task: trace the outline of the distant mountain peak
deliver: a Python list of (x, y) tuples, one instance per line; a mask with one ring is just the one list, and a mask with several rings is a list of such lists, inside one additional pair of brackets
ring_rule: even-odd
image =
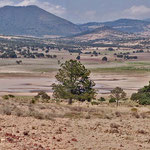
[(18, 35), (37, 36), (62, 36), (66, 36), (78, 33), (80, 32), (80, 27), (66, 20), (46, 11), (35, 5), (31, 5), (27, 6), (5, 6), (1, 8), (0, 9), (0, 34), (9, 35)]

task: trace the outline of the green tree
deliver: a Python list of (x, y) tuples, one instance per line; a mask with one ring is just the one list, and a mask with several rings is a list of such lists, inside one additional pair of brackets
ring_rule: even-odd
[(61, 65), (61, 69), (59, 69), (59, 71), (56, 76), (57, 81), (59, 82), (58, 84), (54, 84), (52, 85), (53, 89), (53, 96), (56, 98), (69, 99), (69, 104), (71, 104), (73, 99), (80, 100), (78, 101), (83, 101), (88, 100), (86, 101), (91, 101), (91, 99), (95, 98), (95, 96), (96, 92), (94, 88), (95, 84), (92, 80), (90, 80), (89, 76), (91, 72), (85, 68), (86, 67), (79, 62), (80, 61), (74, 60), (69, 60), (62, 64)]
[(116, 99), (117, 105), (118, 106), (120, 100), (122, 100), (126, 98), (126, 94), (122, 88), (118, 87), (114, 88), (111, 92), (112, 96), (111, 94), (111, 98), (112, 98)]
[(142, 105), (150, 105), (150, 83), (149, 81), (149, 85), (142, 87), (144, 88), (139, 89), (137, 93), (133, 93), (131, 97), (131, 100), (135, 101)]

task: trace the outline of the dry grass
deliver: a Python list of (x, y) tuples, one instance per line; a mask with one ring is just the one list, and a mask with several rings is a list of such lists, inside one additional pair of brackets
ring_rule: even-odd
[(51, 100), (47, 103), (40, 102), (40, 101), (34, 104), (30, 103), (33, 97), (26, 96), (26, 97), (22, 96), (24, 97), (19, 96), (21, 97), (9, 98), (8, 100), (0, 99), (0, 112), (1, 114), (12, 115), (20, 117), (33, 117), (37, 119), (41, 119), (50, 120), (57, 118), (81, 119), (97, 118), (102, 119), (113, 119), (126, 117), (145, 118), (149, 118), (150, 116), (149, 110), (148, 108), (144, 111), (140, 111), (141, 107), (134, 107), (137, 105), (130, 105), (130, 101), (128, 106), (126, 102), (122, 104), (118, 107), (116, 107), (116, 104), (110, 104), (105, 102), (98, 105), (93, 105), (90, 103), (86, 102), (82, 103), (80, 102), (76, 102), (71, 105), (68, 105), (66, 101), (62, 101), (56, 102), (58, 101)]
[(32, 150), (37, 149), (41, 150), (44, 149), (48, 150), (53, 149), (63, 149), (68, 150), (72, 149), (93, 150), (98, 150), (121, 149), (119, 150), (129, 149), (136, 150), (142, 148), (138, 145), (141, 145), (143, 150), (149, 150), (149, 133), (150, 129), (149, 127), (150, 109), (147, 107), (138, 107), (128, 106), (125, 104), (118, 107), (113, 104), (102, 103), (98, 105), (93, 105), (90, 103), (84, 103), (76, 102), (69, 106), (64, 100), (59, 102), (53, 101), (49, 103), (41, 103), (39, 102), (31, 105), (30, 101), (33, 97), (26, 97), (24, 101), (20, 102), (18, 98), (16, 99), (14, 98), (7, 100), (0, 99), (0, 134), (1, 138), (0, 149), (20, 150), (25, 149), (30, 149)]

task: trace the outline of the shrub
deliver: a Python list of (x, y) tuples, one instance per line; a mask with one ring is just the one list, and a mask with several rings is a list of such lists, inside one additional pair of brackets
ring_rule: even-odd
[(115, 103), (116, 101), (116, 99), (112, 97), (112, 98), (109, 99), (109, 103)]
[(43, 102), (48, 102), (50, 100), (50, 96), (47, 95), (49, 94), (45, 93), (47, 92), (41, 91), (33, 98), (35, 99), (32, 99), (31, 103), (35, 103), (37, 100), (41, 100)]
[(139, 110), (137, 108), (133, 108), (132, 107), (131, 112), (137, 112)]
[(107, 100), (103, 97), (102, 96), (100, 99), (97, 100), (102, 102)]
[(2, 97), (4, 100), (8, 100), (9, 98), (9, 96), (7, 95), (5, 95)]
[(140, 105), (150, 105), (150, 98), (146, 98), (144, 99), (140, 99), (139, 102)]
[(3, 113), (7, 115), (11, 115), (12, 111), (11, 113), (11, 108), (7, 106), (4, 106), (3, 109)]
[(147, 97), (145, 93), (133, 93), (131, 96), (131, 100), (136, 101), (140, 100), (141, 99), (146, 99), (146, 97)]
[(11, 98), (15, 98), (15, 96), (11, 94), (7, 95)]
[(33, 98), (30, 103), (33, 104), (35, 104), (37, 100), (38, 99)]
[(7, 95), (2, 96), (3, 99), (8, 100), (10, 98), (14, 98), (15, 96), (11, 94)]
[(135, 101), (142, 105), (150, 105), (150, 82), (148, 86), (144, 86), (144, 87), (138, 90), (138, 93), (133, 93), (131, 97), (131, 100)]
[(99, 102), (95, 101), (92, 101), (91, 104), (94, 105), (99, 105)]

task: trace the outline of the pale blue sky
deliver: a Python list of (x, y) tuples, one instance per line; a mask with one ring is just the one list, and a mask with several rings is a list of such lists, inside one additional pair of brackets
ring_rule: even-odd
[(0, 7), (7, 5), (15, 5), (19, 6), (19, 5), (23, 6), (30, 5), (37, 5), (42, 8), (46, 10), (59, 16), (69, 20), (75, 23), (82, 23), (92, 21), (97, 21), (101, 22), (104, 21), (115, 20), (121, 18), (128, 18), (141, 19), (150, 18), (150, 0), (0, 0)]

